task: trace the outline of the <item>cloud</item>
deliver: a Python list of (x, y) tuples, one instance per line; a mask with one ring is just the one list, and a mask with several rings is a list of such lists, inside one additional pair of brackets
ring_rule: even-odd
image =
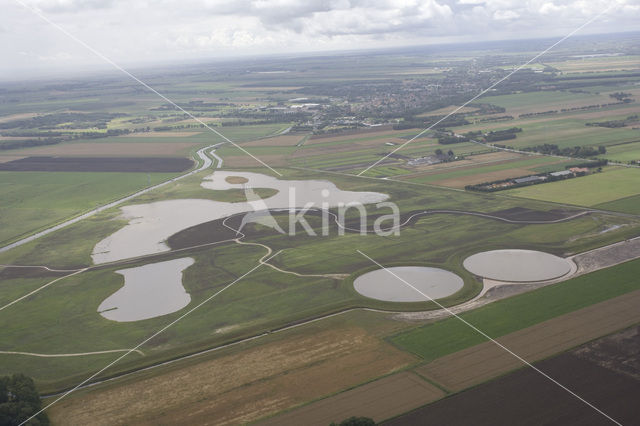
[[(133, 0), (23, 0), (99, 51), (119, 62), (192, 59), (237, 55), (377, 47), (459, 41), (477, 41), (485, 39), (561, 36), (576, 28), (614, 2), (619, 6), (585, 29), (597, 32), (635, 30), (640, 16), (640, 0)], [(0, 67), (0, 73), (10, 73), (12, 69), (41, 66), (35, 58), (51, 58), (69, 65), (99, 62), (95, 57), (17, 3), (10, 2), (4, 9), (0, 21), (0, 53), (4, 60)], [(69, 56), (61, 57), (59, 52), (65, 52)], [(27, 57), (18, 52), (28, 52)]]

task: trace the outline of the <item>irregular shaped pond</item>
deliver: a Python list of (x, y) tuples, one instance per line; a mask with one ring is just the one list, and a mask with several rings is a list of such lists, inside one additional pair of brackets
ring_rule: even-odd
[(464, 284), (462, 278), (451, 272), (437, 268), (417, 266), (399, 266), (380, 269), (365, 273), (354, 280), (354, 287), (358, 293), (367, 297), (384, 301), (401, 302), (407, 302), (428, 301), (425, 297), (407, 285), (402, 279), (433, 299), (438, 299), (452, 295), (461, 289)]
[[(121, 217), (130, 221), (125, 226), (101, 241), (95, 246), (92, 255), (93, 262), (97, 264), (170, 250), (165, 242), (170, 236), (186, 228), (239, 213), (281, 208), (293, 207), (335, 207), (340, 203), (359, 202), (363, 204), (380, 202), (387, 199), (389, 195), (373, 192), (357, 192), (340, 190), (331, 182), (324, 180), (282, 180), (262, 174), (248, 172), (216, 171), (202, 182), (201, 186), (215, 190), (226, 190), (236, 188), (269, 188), (278, 190), (278, 193), (268, 198), (236, 203), (224, 202), (201, 199), (183, 199), (162, 201), (146, 204), (123, 206)], [(229, 183), (227, 178), (235, 182), (239, 182), (238, 178), (246, 179), (245, 183)], [(295, 197), (290, 201), (290, 192)]]
[(120, 322), (137, 321), (156, 317), (178, 311), (188, 305), (191, 300), (190, 295), (185, 290), (182, 284), (182, 272), (195, 262), (191, 257), (150, 264), (139, 267), (115, 271), (125, 277), (124, 286), (103, 301), (98, 308), (98, 312), (105, 318)]
[(560, 277), (570, 272), (571, 268), (570, 262), (560, 257), (540, 251), (513, 249), (504, 249), (477, 253), (465, 259), (463, 264), (466, 269), (474, 274), (482, 277), (501, 281), (516, 282), (544, 281)]

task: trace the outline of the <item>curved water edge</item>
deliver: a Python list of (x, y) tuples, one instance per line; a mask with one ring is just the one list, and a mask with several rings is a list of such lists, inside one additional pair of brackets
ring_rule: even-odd
[[(141, 195), (164, 186), (168, 184), (185, 178), (208, 168), (213, 164), (212, 160), (206, 155), (206, 151), (212, 149), (214, 150), (224, 143), (219, 143), (198, 150), (196, 154), (203, 163), (198, 167), (184, 174), (160, 183), (141, 190), (135, 193), (96, 208), (39, 232), (2, 247), (0, 247), (0, 253), (4, 252), (37, 239), (82, 220), (131, 200)], [(222, 159), (216, 156), (219, 161), (217, 168), (222, 164)]]
[(569, 273), (572, 268), (571, 262), (563, 258), (547, 253), (539, 251), (518, 249), (504, 249), (478, 253), (468, 257), (464, 260), (463, 265), (469, 272), (487, 279), (508, 282), (530, 282), (545, 281), (561, 277)]
[[(201, 199), (185, 199), (158, 201), (153, 203), (123, 206), (121, 217), (130, 222), (125, 226), (96, 244), (92, 254), (93, 263), (97, 264), (156, 253), (170, 251), (165, 241), (172, 235), (195, 225), (230, 216), (235, 214), (293, 207), (300, 208), (312, 207), (319, 208), (328, 208), (352, 202), (367, 204), (382, 202), (390, 198), (386, 193), (345, 191), (338, 188), (332, 182), (325, 180), (282, 180), (264, 174), (249, 172), (216, 171), (204, 179), (200, 186), (214, 190), (247, 189), (247, 195), (250, 201), (233, 203)], [(264, 199), (252, 195), (250, 188), (269, 188), (279, 191), (274, 195)], [(247, 179), (246, 183), (233, 184), (227, 181), (227, 177), (241, 177)]]
[(124, 322), (137, 321), (157, 317), (175, 312), (187, 306), (190, 302), (191, 298), (182, 285), (182, 272), (194, 263), (194, 258), (187, 257), (168, 261), (149, 264), (138, 267), (119, 270), (115, 272), (124, 276), (124, 286), (108, 297), (99, 305), (98, 312), (104, 317), (113, 321)]
[(421, 302), (443, 298), (454, 294), (463, 288), (464, 282), (462, 278), (452, 272), (438, 268), (419, 266), (396, 266), (366, 272), (355, 279), (353, 283), (355, 291), (366, 297), (379, 300), (393, 302)]

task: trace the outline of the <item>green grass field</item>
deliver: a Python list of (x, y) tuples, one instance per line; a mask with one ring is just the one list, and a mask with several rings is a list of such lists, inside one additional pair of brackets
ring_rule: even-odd
[(616, 211), (620, 212), (640, 215), (640, 195), (636, 195), (628, 197), (622, 198), (617, 200), (605, 203), (598, 204), (593, 207), (601, 209)]
[[(640, 222), (611, 216), (582, 217), (567, 224), (516, 225), (470, 216), (436, 215), (419, 219), (415, 225), (403, 229), (399, 236), (362, 235), (349, 233), (341, 237), (335, 228), (326, 236), (312, 237), (300, 232), (293, 238), (258, 226), (248, 229), (247, 241), (255, 241), (283, 251), (273, 262), (276, 266), (303, 274), (352, 274), (350, 279), (341, 280), (319, 277), (298, 277), (263, 267), (244, 279), (226, 293), (144, 348), (145, 356), (133, 355), (111, 372), (123, 371), (262, 332), (286, 323), (353, 307), (368, 307), (399, 310), (422, 310), (436, 307), (428, 302), (408, 304), (388, 303), (365, 298), (356, 293), (351, 284), (352, 278), (372, 267), (372, 263), (356, 252), (358, 248), (386, 266), (401, 262), (441, 267), (455, 272), (464, 278), (466, 286), (458, 293), (441, 301), (449, 306), (476, 295), (480, 285), (461, 265), (467, 255), (490, 248), (517, 247), (539, 249), (558, 254), (581, 251), (619, 240), (639, 231)], [(6, 309), (12, 320), (2, 333), (6, 350), (48, 353), (86, 352), (130, 347), (185, 311), (133, 323), (117, 323), (105, 319), (96, 312), (99, 304), (122, 285), (122, 277), (113, 271), (148, 263), (188, 256), (195, 258), (197, 263), (185, 271), (184, 284), (192, 299), (193, 306), (250, 269), (265, 252), (265, 248), (229, 244), (160, 255), (154, 258), (118, 266), (102, 267), (61, 281), (23, 302)], [(518, 206), (543, 209), (550, 207), (539, 202), (518, 200), (482, 194), (457, 192), (454, 199), (450, 190), (395, 182), (286, 170), (287, 179), (331, 178), (341, 189), (388, 192), (404, 211), (428, 208), (450, 208), (490, 211)], [(122, 226), (124, 221), (115, 220), (117, 208), (0, 255), (0, 262), (73, 266), (89, 264), (89, 255), (95, 243)], [(55, 389), (78, 380), (118, 356), (112, 354), (73, 358), (45, 359), (21, 356), (0, 356), (0, 372), (21, 371), (33, 376), (44, 389)], [(16, 298), (47, 280), (10, 278), (0, 281), (0, 293)], [(623, 221), (629, 225), (604, 234), (598, 232)], [(186, 193), (199, 190), (195, 182), (185, 187)], [(319, 218), (308, 218), (312, 226), (320, 226)], [(371, 207), (371, 213), (389, 213)], [(175, 189), (169, 189), (162, 196), (170, 196)]]
[[(473, 311), (461, 314), (463, 319), (493, 338), (497, 338), (569, 312), (639, 289), (640, 283), (637, 277), (640, 272), (640, 259), (599, 271), (504, 300), (498, 301)], [(486, 341), (484, 337), (456, 318), (449, 318), (444, 320), (393, 336), (391, 342), (403, 349), (416, 354), (429, 361)]]
[(2, 200), (0, 207), (0, 243), (5, 243), (43, 228), (136, 191), (171, 178), (176, 174), (156, 173), (103, 173), (81, 172), (4, 172), (0, 173), (0, 196)]
[[(637, 143), (632, 143), (616, 145), (608, 147), (606, 155), (604, 157), (610, 160), (619, 162), (640, 161), (640, 142), (635, 142)], [(638, 132), (638, 139), (640, 139), (640, 132)]]
[(610, 167), (599, 173), (567, 180), (536, 185), (504, 191), (504, 194), (525, 198), (585, 206), (592, 206), (640, 194), (640, 169), (630, 168)]

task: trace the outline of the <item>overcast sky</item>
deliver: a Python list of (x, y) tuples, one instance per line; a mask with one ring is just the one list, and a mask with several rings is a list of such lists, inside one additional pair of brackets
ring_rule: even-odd
[[(640, 0), (282, 0), (18, 0), (38, 10), (44, 15), (116, 62), (128, 65), (141, 62), (218, 59), (233, 56), (271, 53), (300, 52), (429, 44), (442, 42), (561, 36), (574, 29), (612, 4), (618, 4), (615, 8), (579, 33), (582, 34), (637, 30), (640, 19)], [(103, 63), (100, 59), (14, 0), (2, 0), (0, 20), (0, 78), (12, 79), (67, 67), (91, 67)]]

